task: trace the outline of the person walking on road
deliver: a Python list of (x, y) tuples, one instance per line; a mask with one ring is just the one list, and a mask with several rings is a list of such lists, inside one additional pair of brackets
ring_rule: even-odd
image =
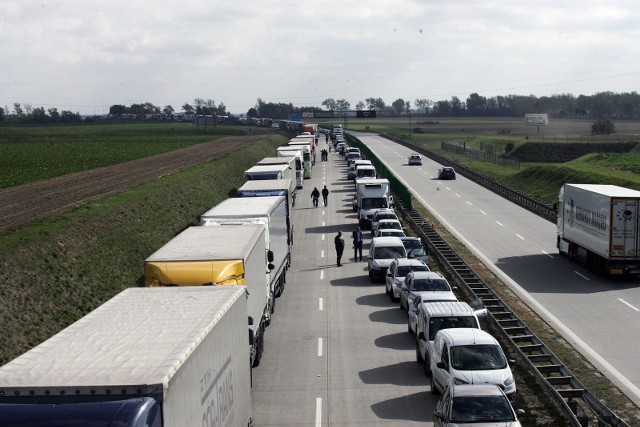
[(342, 266), (341, 262), (341, 258), (344, 250), (345, 243), (343, 238), (342, 237), (342, 232), (338, 231), (334, 241), (336, 251), (337, 259), (337, 265), (338, 267)]
[(320, 195), (320, 193), (316, 186), (314, 189), (311, 194), (311, 197), (313, 201), (313, 205), (314, 207), (318, 207), (318, 202)]
[[(354, 258), (355, 262), (362, 261), (363, 234), (359, 225), (358, 228), (352, 232), (353, 243), (354, 253)], [(359, 253), (359, 258), (358, 256)]]
[(323, 202), (325, 207), (327, 206), (328, 200), (329, 191), (325, 185), (322, 191)]

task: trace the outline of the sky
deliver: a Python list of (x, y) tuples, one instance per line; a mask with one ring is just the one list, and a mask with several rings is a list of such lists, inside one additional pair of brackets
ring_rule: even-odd
[(389, 105), (399, 98), (412, 102), (416, 99), (450, 100), (453, 95), (464, 101), (472, 92), (487, 97), (510, 94), (544, 96), (561, 94), (588, 95), (606, 91), (620, 93), (640, 90), (640, 5), (637, 0), (540, 0), (533, 2), (502, 0), (328, 0), (317, 1), (257, 0), (168, 1), (164, 0), (0, 0), (0, 107), (13, 111), (13, 103), (90, 114), (107, 114), (111, 105), (150, 102), (162, 108), (169, 104), (177, 111), (196, 98), (211, 99), (217, 104), (224, 103), (230, 113), (242, 114), (258, 101), (320, 107), (325, 98), (346, 99), (352, 107), (368, 98), (381, 98)]

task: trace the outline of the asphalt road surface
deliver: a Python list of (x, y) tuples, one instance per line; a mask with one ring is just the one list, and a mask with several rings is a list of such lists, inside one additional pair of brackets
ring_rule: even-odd
[[(437, 398), (429, 392), (428, 380), (415, 360), (415, 338), (407, 333), (406, 314), (386, 297), (383, 283), (371, 284), (368, 278), (366, 262), (354, 262), (350, 234), (357, 226), (356, 214), (352, 212), (353, 183), (346, 180), (346, 161), (332, 150), (328, 162), (317, 162), (313, 169), (312, 178), (304, 181), (304, 189), (299, 190), (293, 215), (295, 229), (293, 262), (288, 274), (284, 294), (276, 302), (275, 313), (265, 335), (265, 352), (260, 366), (254, 369), (252, 395), (254, 426), (327, 426), (382, 425), (387, 426), (432, 425), (433, 411)], [(328, 207), (313, 208), (310, 195), (315, 185), (320, 191), (325, 183), (330, 191)], [(338, 230), (342, 230), (346, 244), (341, 267), (337, 267), (334, 238)], [(366, 232), (363, 256), (368, 254), (370, 233)]]
[(558, 255), (556, 247), (556, 225), (544, 220), (459, 175), (455, 181), (437, 181), (437, 171), (440, 165), (424, 157), (422, 166), (407, 166), (407, 159), (412, 150), (373, 134), (356, 134), (411, 190), (416, 197), (455, 235), (536, 310), (545, 319), (629, 396), (636, 404), (640, 404), (640, 360), (640, 284), (599, 277), (591, 273), (581, 265)]

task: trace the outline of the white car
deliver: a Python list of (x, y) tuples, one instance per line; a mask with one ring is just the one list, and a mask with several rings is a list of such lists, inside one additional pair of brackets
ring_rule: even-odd
[(391, 236), (398, 237), (403, 238), (401, 237), (406, 237), (406, 235), (402, 230), (392, 229), (388, 229), (384, 228), (386, 229), (378, 229), (373, 236), (374, 237), (382, 237)]
[(373, 234), (374, 233), (382, 229), (391, 229), (396, 230), (403, 231), (402, 226), (402, 225), (398, 219), (388, 219), (384, 218), (386, 219), (379, 219), (376, 223), (375, 229), (372, 229)]
[(397, 302), (400, 297), (402, 285), (404, 284), (405, 276), (412, 271), (429, 271), (429, 267), (419, 260), (417, 259), (411, 259), (399, 258), (392, 262), (386, 274), (385, 287), (386, 292), (392, 302)]
[(400, 308), (407, 311), (413, 303), (414, 298), (419, 294), (424, 302), (445, 301), (458, 301), (452, 288), (443, 276), (439, 273), (430, 271), (426, 272), (418, 271), (420, 272), (409, 272), (405, 278), (405, 282), (402, 287), (400, 299)]
[(371, 229), (372, 233), (375, 233), (378, 223), (382, 219), (392, 219), (399, 220), (393, 209), (387, 208), (385, 209), (380, 209), (374, 212), (371, 221)]
[(516, 384), (509, 363), (501, 347), (496, 339), (488, 333), (482, 330), (473, 328), (441, 329), (435, 336), (433, 348), (433, 356), (430, 361), (432, 374), (430, 389), (433, 394), (444, 391), (448, 386), (463, 384), (495, 384), (500, 386), (512, 401), (516, 391)]
[(411, 154), (408, 158), (408, 165), (422, 165), (422, 159), (420, 155), (418, 154)]

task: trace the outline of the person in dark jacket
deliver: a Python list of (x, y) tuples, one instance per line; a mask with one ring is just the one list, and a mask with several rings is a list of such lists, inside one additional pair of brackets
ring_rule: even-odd
[(311, 199), (312, 197), (314, 207), (316, 207), (318, 206), (318, 202), (320, 195), (320, 193), (316, 186), (314, 189), (311, 194)]
[(341, 262), (341, 258), (344, 250), (345, 243), (343, 238), (342, 237), (342, 232), (338, 231), (334, 241), (337, 257), (337, 265), (338, 267), (342, 266)]
[(322, 191), (323, 202), (325, 207), (327, 206), (328, 200), (329, 191), (325, 185)]
[(359, 254), (359, 261), (362, 262), (362, 256), (363, 238), (363, 234), (360, 227), (358, 226), (357, 230), (353, 230), (352, 234), (354, 253), (354, 259), (357, 263), (358, 259), (358, 252)]

